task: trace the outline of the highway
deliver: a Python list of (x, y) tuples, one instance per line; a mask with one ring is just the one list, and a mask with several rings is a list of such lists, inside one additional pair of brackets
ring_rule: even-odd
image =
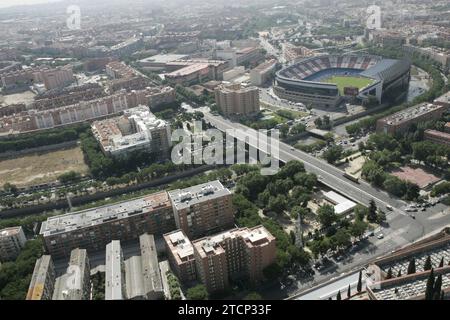
[[(380, 209), (386, 211), (386, 206), (391, 205), (398, 214), (405, 214), (401, 209), (405, 204), (404, 202), (395, 198), (363, 181), (356, 183), (344, 177), (342, 171), (320, 159), (316, 158), (289, 145), (280, 141), (278, 149), (271, 150), (271, 154), (275, 156), (278, 153), (279, 160), (285, 163), (292, 160), (298, 160), (303, 162), (307, 171), (314, 173), (319, 177), (320, 182), (357, 202), (368, 205), (372, 198)], [(253, 137), (257, 136), (258, 132), (248, 127), (236, 122), (232, 122), (220, 116), (216, 116), (206, 112), (204, 116), (205, 121), (223, 132), (234, 129), (243, 130), (235, 132), (234, 137), (241, 140), (244, 140), (244, 132)], [(259, 141), (259, 147), (256, 139), (250, 139), (249, 144), (253, 147), (266, 149), (265, 141)]]

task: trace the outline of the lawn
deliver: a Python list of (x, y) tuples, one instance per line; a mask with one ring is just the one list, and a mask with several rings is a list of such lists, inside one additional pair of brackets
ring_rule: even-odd
[(331, 76), (331, 77), (323, 80), (322, 82), (331, 83), (333, 83), (337, 85), (340, 93), (342, 96), (345, 87), (356, 87), (359, 89), (365, 88), (367, 86), (373, 83), (374, 81), (373, 79), (365, 78), (366, 77), (348, 76)]

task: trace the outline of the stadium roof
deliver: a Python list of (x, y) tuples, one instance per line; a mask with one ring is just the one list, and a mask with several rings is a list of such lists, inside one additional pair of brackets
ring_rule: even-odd
[(406, 60), (387, 59), (383, 59), (372, 67), (362, 72), (361, 75), (366, 77), (373, 78), (380, 80), (389, 79), (393, 79), (407, 71), (410, 67), (410, 62)]

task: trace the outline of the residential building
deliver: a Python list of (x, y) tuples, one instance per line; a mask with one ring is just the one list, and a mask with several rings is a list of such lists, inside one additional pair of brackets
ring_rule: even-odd
[(113, 79), (125, 78), (129, 78), (133, 77), (137, 75), (136, 71), (131, 67), (127, 65), (123, 62), (116, 61), (112, 61), (106, 65), (106, 74), (109, 76)]
[(138, 235), (146, 233), (161, 235), (175, 229), (175, 224), (171, 201), (166, 191), (148, 195), (144, 197), (132, 200), (67, 214), (50, 217), (42, 223), (40, 233), (43, 237), (47, 252), (55, 257), (68, 256), (74, 248), (83, 248), (90, 252), (103, 250), (108, 243), (113, 240), (129, 240), (136, 239)]
[(411, 107), (388, 116), (378, 120), (376, 126), (377, 132), (390, 134), (401, 133), (407, 131), (411, 125), (421, 122), (439, 119), (444, 113), (448, 108), (442, 105), (439, 105), (427, 103), (421, 103), (421, 104)]
[(118, 91), (111, 95), (88, 101), (81, 101), (76, 104), (45, 110), (31, 110), (0, 119), (0, 134), (10, 134), (21, 133), (31, 131), (65, 126), (80, 122), (91, 121), (122, 112), (127, 109), (136, 107), (140, 105), (148, 105), (150, 108), (175, 101), (175, 90), (170, 87), (148, 87), (143, 90), (139, 90), (128, 92), (125, 90)]
[(255, 86), (260, 86), (264, 84), (274, 75), (276, 68), (277, 62), (275, 59), (271, 59), (259, 65), (250, 71), (250, 76), (251, 84)]
[(262, 226), (258, 226), (253, 228), (238, 228), (194, 241), (192, 244), (194, 248), (194, 254), (198, 276), (200, 280), (206, 287), (209, 292), (218, 292), (226, 290), (229, 287), (230, 281), (240, 279), (248, 279), (252, 283), (257, 283), (264, 279), (263, 270), (275, 261), (276, 255), (275, 238)]
[(164, 235), (166, 250), (170, 264), (171, 268), (175, 274), (182, 283), (191, 283), (197, 279), (197, 277), (193, 247), (191, 242), (182, 230), (176, 230), (171, 232)]
[(57, 278), (56, 277), (55, 286), (53, 294), (53, 300), (90, 300), (91, 285), (90, 284), (90, 266), (87, 250), (78, 248), (71, 251), (69, 265), (66, 272)]
[(56, 275), (54, 265), (52, 259), (50, 255), (43, 255), (41, 258), (37, 259), (27, 294), (26, 300), (51, 300), (53, 295), (55, 280)]
[(7, 228), (0, 230), (0, 262), (10, 261), (11, 260), (15, 260), (20, 253), (21, 249), (24, 247), (27, 240), (22, 227), (18, 226), (19, 227), (13, 227)]
[(227, 116), (238, 115), (248, 115), (259, 112), (260, 109), (259, 92), (258, 88), (254, 87), (245, 87), (239, 84), (235, 84), (227, 85), (225, 84), (215, 89), (215, 97), (216, 103), (219, 108), (223, 114)]
[(139, 106), (124, 111), (123, 116), (94, 122), (91, 127), (93, 133), (100, 145), (104, 153), (109, 156), (118, 157), (128, 154), (133, 151), (142, 150), (155, 154), (160, 159), (165, 159), (169, 156), (169, 152), (171, 145), (171, 131), (170, 126), (166, 121), (156, 118), (147, 106)]
[(443, 132), (435, 130), (425, 130), (424, 135), (424, 139), (438, 144), (442, 144), (450, 146), (450, 133)]
[(169, 191), (169, 197), (173, 207), (176, 226), (183, 231), (189, 237), (195, 238), (220, 231), (228, 229), (233, 226), (234, 220), (234, 210), (231, 197), (231, 192), (220, 183), (220, 181), (216, 180), (187, 188)]

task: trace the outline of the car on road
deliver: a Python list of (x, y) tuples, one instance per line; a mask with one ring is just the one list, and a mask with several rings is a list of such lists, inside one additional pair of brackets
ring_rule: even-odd
[(383, 239), (384, 238), (384, 234), (382, 233), (381, 233), (377, 235), (377, 239)]
[(295, 151), (295, 147), (291, 147), (290, 149), (291, 151)]
[(386, 208), (387, 210), (392, 211), (393, 211), (393, 207), (391, 205), (387, 205)]

